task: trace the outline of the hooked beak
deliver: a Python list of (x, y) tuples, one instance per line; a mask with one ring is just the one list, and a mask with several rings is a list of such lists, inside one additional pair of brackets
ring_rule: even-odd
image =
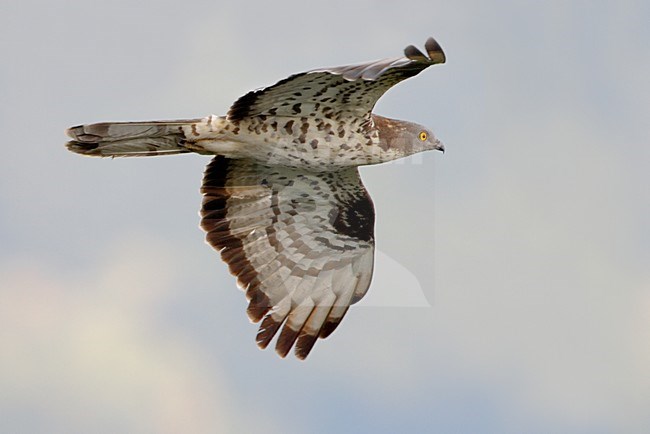
[(436, 143), (435, 144), (434, 149), (441, 151), (444, 155), (445, 149), (445, 148), (441, 141), (436, 139)]

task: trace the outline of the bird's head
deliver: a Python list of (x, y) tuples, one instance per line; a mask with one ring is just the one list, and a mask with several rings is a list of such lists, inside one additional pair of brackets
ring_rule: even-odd
[(382, 150), (393, 159), (401, 158), (421, 152), (431, 150), (438, 150), (444, 152), (444, 146), (429, 129), (418, 124), (410, 122), (391, 119), (373, 115), (373, 120), (379, 133), (379, 145)]

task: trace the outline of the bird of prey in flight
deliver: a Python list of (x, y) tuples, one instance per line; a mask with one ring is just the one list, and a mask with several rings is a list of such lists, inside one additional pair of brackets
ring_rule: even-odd
[(430, 37), (425, 44), (425, 53), (411, 45), (404, 50), (404, 56), (348, 66), (318, 69), (293, 75), (271, 86), (249, 92), (234, 102), (225, 116), (210, 115), (199, 119), (164, 121), (100, 123), (70, 127), (66, 133), (73, 139), (66, 144), (69, 150), (86, 156), (125, 157), (171, 155), (191, 152), (214, 156), (205, 171), (202, 186), (201, 226), (206, 232), (207, 242), (220, 253), (249, 301), (247, 312), (253, 322), (261, 322), (256, 338), (258, 346), (265, 349), (281, 328), (275, 347), (278, 354), (284, 358), (293, 346), (299, 359), (306, 358), (318, 338), (326, 338), (335, 330), (350, 306), (364, 296), (370, 286), (374, 261), (374, 206), (358, 174), (358, 166), (387, 162), (427, 150), (444, 150), (443, 146), (430, 130), (414, 123), (383, 117), (372, 112), (377, 101), (389, 88), (433, 65), (445, 62), (445, 55), (437, 42)]

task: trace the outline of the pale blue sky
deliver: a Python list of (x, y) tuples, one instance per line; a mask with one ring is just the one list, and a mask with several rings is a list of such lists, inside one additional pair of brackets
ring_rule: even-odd
[[(422, 1), (251, 2), (227, 5), (214, 1), (160, 2), (4, 1), (0, 6), (0, 126), (5, 136), (0, 174), (0, 432), (238, 432), (645, 433), (650, 431), (650, 196), (648, 192), (650, 157), (650, 7), (646, 1)], [(446, 145), (446, 155), (432, 153), (401, 162), (361, 170), (377, 209), (378, 271), (363, 306), (354, 307), (334, 336), (318, 343), (306, 363), (259, 351), (253, 342), (256, 326), (247, 322), (244, 297), (198, 227), (199, 185), (207, 158), (193, 155), (166, 158), (105, 160), (83, 158), (65, 151), (63, 129), (74, 124), (111, 120), (174, 119), (225, 113), (237, 96), (303, 70), (395, 56), (408, 44), (422, 45), (428, 36), (437, 37), (449, 60), (392, 89), (376, 106), (379, 113), (428, 125)]]

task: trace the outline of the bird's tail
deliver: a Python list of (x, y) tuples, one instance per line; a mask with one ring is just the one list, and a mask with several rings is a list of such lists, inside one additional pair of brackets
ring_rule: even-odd
[(192, 152), (183, 146), (188, 136), (205, 126), (206, 119), (138, 122), (100, 123), (72, 127), (66, 130), (67, 135), (73, 139), (67, 143), (67, 147), (70, 151), (87, 156), (117, 157), (169, 155)]

